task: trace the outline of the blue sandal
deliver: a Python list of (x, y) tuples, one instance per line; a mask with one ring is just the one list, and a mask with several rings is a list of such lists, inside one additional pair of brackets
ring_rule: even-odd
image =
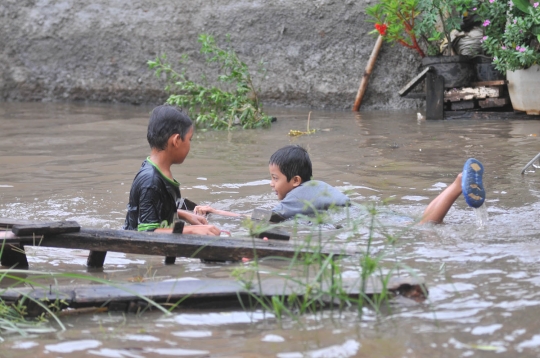
[(485, 191), (482, 182), (482, 177), (484, 169), (480, 161), (473, 158), (470, 158), (465, 162), (462, 175), (462, 190), (466, 203), (473, 208), (478, 208), (484, 203), (485, 197)]

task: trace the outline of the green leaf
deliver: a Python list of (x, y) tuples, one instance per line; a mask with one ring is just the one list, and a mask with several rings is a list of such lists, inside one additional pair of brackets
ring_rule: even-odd
[(521, 11), (525, 13), (528, 13), (528, 8), (532, 6), (531, 5), (528, 0), (511, 0), (516, 7)]

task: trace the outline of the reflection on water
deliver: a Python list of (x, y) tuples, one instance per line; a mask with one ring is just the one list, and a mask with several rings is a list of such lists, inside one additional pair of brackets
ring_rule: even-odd
[[(325, 312), (303, 316), (299, 322), (285, 318), (281, 323), (267, 313), (213, 310), (181, 310), (168, 317), (153, 312), (143, 315), (101, 314), (64, 317), (68, 331), (23, 337), (6, 335), (3, 347), (14, 357), (32, 355), (62, 356), (145, 357), (160, 355), (183, 356), (238, 356), (257, 355), (281, 357), (387, 356), (404, 357), (447, 356), (477, 356), (499, 351), (510, 356), (538, 356), (540, 352), (540, 268), (538, 263), (540, 227), (540, 174), (532, 169), (522, 176), (521, 168), (540, 151), (538, 121), (527, 119), (510, 121), (488, 120), (417, 121), (416, 112), (369, 112), (358, 115), (348, 112), (312, 112), (311, 127), (320, 129), (313, 135), (294, 138), (286, 136), (290, 129), (304, 130), (308, 111), (270, 108), (269, 113), (279, 119), (270, 130), (223, 132), (196, 131), (188, 160), (172, 169), (185, 197), (202, 204), (211, 204), (220, 209), (248, 213), (255, 208), (272, 208), (277, 201), (268, 184), (268, 159), (275, 150), (291, 142), (308, 148), (316, 177), (346, 191), (355, 203), (387, 203), (380, 220), (402, 235), (394, 256), (387, 261), (398, 260), (425, 279), (430, 291), (429, 303), (421, 304), (400, 301), (382, 318), (367, 309), (360, 323), (354, 307), (348, 308), (337, 318)], [(149, 108), (115, 105), (0, 103), (0, 216), (42, 220), (75, 220), (85, 227), (121, 228), (131, 181), (149, 151), (145, 137)], [(78, 272), (121, 281), (217, 278), (228, 278), (240, 264), (206, 264), (190, 258), (178, 258), (174, 266), (164, 266), (162, 257), (109, 253), (103, 270), (86, 272), (86, 251), (39, 248), (28, 248), (31, 269), (59, 272)], [(428, 203), (453, 180), (469, 156), (481, 160), (485, 166), (486, 207), (474, 211), (460, 197), (441, 226), (409, 227)], [(245, 232), (239, 219), (210, 217), (211, 222), (236, 235)], [(279, 271), (280, 264), (270, 261), (262, 263), (263, 272)], [(354, 262), (345, 260), (345, 276), (355, 279)], [(346, 230), (325, 229), (344, 242), (349, 237)], [(333, 222), (345, 222), (346, 214), (336, 212)], [(384, 238), (375, 237), (374, 248), (384, 247)], [(363, 210), (353, 207), (351, 215), (361, 217)], [(365, 239), (361, 232), (355, 240), (360, 246)]]

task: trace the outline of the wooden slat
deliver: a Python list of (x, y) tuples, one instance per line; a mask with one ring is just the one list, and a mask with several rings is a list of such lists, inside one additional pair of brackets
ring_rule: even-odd
[(428, 66), (423, 70), (402, 88), (398, 91), (398, 95), (402, 97), (406, 95), (413, 89), (425, 78), (427, 73), (432, 70), (432, 67)]
[[(89, 229), (81, 228), (81, 232), (46, 236), (40, 242), (40, 246), (74, 249), (85, 249), (93, 251), (111, 251), (135, 254), (200, 258), (210, 260), (216, 260), (235, 261), (244, 258), (253, 258), (255, 249), (258, 257), (276, 256), (281, 257), (294, 257), (296, 246), (285, 242), (256, 240), (210, 236), (158, 233), (105, 229)], [(323, 250), (322, 254), (354, 254), (354, 252), (346, 252), (339, 247), (329, 248)], [(35, 241), (30, 237), (19, 237), (18, 240), (25, 245), (32, 245)], [(308, 249), (302, 249), (300, 253), (312, 252)]]
[(20, 219), (4, 218), (0, 218), (0, 227), (5, 228), (11, 228), (15, 225), (22, 225), (40, 223), (36, 221), (35, 221)]
[(484, 99), (489, 97), (496, 98), (500, 96), (501, 92), (500, 87), (465, 87), (463, 88), (455, 89), (451, 89), (444, 92), (444, 100), (447, 102), (456, 102), (465, 100), (480, 99)]
[(505, 80), (495, 80), (493, 81), (474, 82), (471, 84), (473, 87), (488, 86), (502, 86), (507, 84), (507, 81)]
[[(141, 300), (141, 295), (158, 303), (175, 303), (183, 299), (213, 299), (216, 305), (225, 304), (224, 299), (236, 299), (240, 295), (252, 294), (260, 297), (287, 296), (294, 295), (298, 297), (305, 295), (308, 282), (301, 278), (290, 279), (282, 278), (266, 278), (261, 281), (261, 285), (253, 281), (250, 289), (238, 281), (209, 279), (197, 280), (179, 280), (123, 284), (113, 283), (108, 285), (53, 286), (46, 288), (13, 288), (0, 292), (0, 298), (11, 301), (16, 297), (21, 300), (26, 296), (38, 300), (47, 301), (64, 300), (68, 307), (77, 307), (111, 305), (118, 307), (126, 308), (130, 302)], [(422, 279), (409, 277), (405, 278), (395, 277), (390, 279), (385, 288), (391, 292), (397, 294), (426, 297), (427, 289)], [(360, 293), (360, 279), (343, 279), (343, 291), (350, 297), (357, 297)], [(380, 293), (385, 289), (377, 278), (369, 278), (365, 290), (365, 295), (372, 296)], [(31, 315), (39, 315), (42, 311), (37, 305), (28, 310)], [(328, 285), (323, 281), (321, 289), (326, 290)], [(124, 305), (117, 305), (123, 301)], [(27, 304), (31, 301), (26, 299)]]
[(54, 222), (43, 223), (25, 224), (17, 224), (12, 227), (12, 231), (15, 235), (20, 236), (27, 236), (34, 235), (38, 236), (46, 234), (59, 234), (63, 233), (76, 232), (80, 231), (80, 225), (75, 221), (58, 221)]
[(431, 73), (427, 73), (426, 84), (426, 120), (440, 120), (444, 119), (444, 77), (436, 75)]
[(503, 107), (509, 104), (510, 103), (508, 98), (487, 98), (483, 100), (479, 100), (478, 103), (481, 108), (492, 108)]
[(452, 102), (451, 105), (451, 110), (455, 111), (456, 110), (461, 110), (474, 109), (475, 107), (475, 101), (473, 100), (468, 100), (466, 101)]

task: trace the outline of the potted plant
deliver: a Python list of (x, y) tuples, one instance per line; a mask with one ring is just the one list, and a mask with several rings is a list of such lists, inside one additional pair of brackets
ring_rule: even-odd
[(482, 42), (483, 49), (493, 58), (493, 63), (498, 70), (506, 74), (510, 98), (514, 109), (527, 112), (529, 114), (540, 114), (540, 99), (538, 95), (540, 88), (540, 0), (535, 0), (531, 3), (527, 0), (485, 0), (478, 7), (476, 12), (483, 21), (485, 26), (485, 35)]
[(421, 58), (423, 66), (431, 66), (435, 68), (435, 72), (445, 78), (445, 87), (449, 88), (466, 86), (474, 77), (474, 71), (468, 56), (455, 55), (451, 45), (453, 41), (452, 31), (460, 27), (462, 20), (462, 16), (469, 9), (474, 7), (474, 0), (381, 0), (376, 4), (367, 8), (366, 13), (376, 25), (373, 33), (377, 33), (382, 36), (385, 41), (392, 43), (398, 43), (417, 52)]

